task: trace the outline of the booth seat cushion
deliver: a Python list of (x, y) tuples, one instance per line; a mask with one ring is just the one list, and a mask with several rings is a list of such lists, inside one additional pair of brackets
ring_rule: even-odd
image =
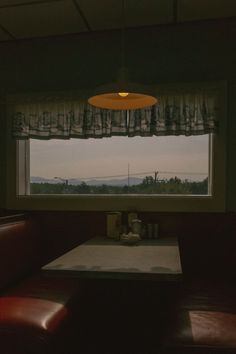
[[(62, 346), (72, 345), (72, 339), (68, 340), (65, 337), (72, 334), (79, 306), (78, 289), (72, 278), (58, 278), (46, 276), (40, 273), (22, 282), (5, 293), (0, 298), (0, 341), (4, 344), (0, 352), (4, 354), (12, 353), (12, 348), (19, 339), (21, 341), (16, 352), (18, 354), (19, 348), (27, 354), (44, 353), (69, 353), (69, 349)], [(14, 348), (13, 353), (16, 353)]]
[(4, 297), (0, 298), (0, 305), (1, 311), (0, 318), (1, 326), (5, 328), (8, 326), (14, 328), (24, 327), (33, 329), (34, 328), (39, 331), (51, 333), (55, 332), (63, 320), (68, 315), (68, 311), (63, 304), (44, 299), (31, 298), (16, 296), (10, 297)]
[(231, 353), (236, 353), (236, 289), (234, 285), (221, 283), (213, 284), (195, 285), (185, 288), (180, 301), (176, 307), (172, 317), (173, 325), (165, 343), (166, 353), (179, 353), (184, 354), (199, 353), (203, 354), (208, 353), (218, 353), (222, 354)]

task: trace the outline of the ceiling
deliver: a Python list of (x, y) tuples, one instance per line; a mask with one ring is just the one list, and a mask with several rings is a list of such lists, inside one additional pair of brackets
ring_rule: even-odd
[[(124, 18), (122, 15), (122, 0), (0, 0), (0, 41), (8, 41), (32, 38), (58, 36), (70, 34), (118, 29), (124, 26)], [(126, 28), (139, 27), (181, 23), (192, 21), (212, 20), (236, 17), (236, 0), (125, 0), (125, 16)]]

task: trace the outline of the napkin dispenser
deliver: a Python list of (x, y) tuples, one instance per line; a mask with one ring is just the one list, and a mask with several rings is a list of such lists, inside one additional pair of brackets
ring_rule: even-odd
[(108, 212), (107, 215), (107, 237), (109, 238), (116, 239), (118, 240), (120, 236), (121, 224), (121, 212)]

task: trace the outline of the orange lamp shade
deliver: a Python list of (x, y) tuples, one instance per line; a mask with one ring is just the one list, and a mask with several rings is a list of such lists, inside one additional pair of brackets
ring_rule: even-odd
[(88, 99), (88, 103), (96, 107), (104, 109), (123, 110), (127, 110), (138, 109), (146, 107), (151, 106), (157, 103), (156, 97), (145, 94), (128, 92), (115, 92), (111, 93), (105, 93), (92, 96)]

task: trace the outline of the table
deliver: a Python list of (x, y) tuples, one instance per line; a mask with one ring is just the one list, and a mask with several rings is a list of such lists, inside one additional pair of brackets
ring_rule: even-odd
[(178, 243), (177, 239), (171, 238), (166, 238), (155, 240), (144, 240), (140, 241), (135, 245), (124, 245), (119, 241), (101, 237), (96, 237), (76, 247), (43, 267), (44, 271), (60, 274), (64, 273), (83, 278), (110, 279), (127, 279), (140, 280), (142, 279), (163, 281), (177, 281), (181, 279), (182, 273), (180, 257)]
[[(78, 311), (83, 330), (83, 335), (79, 340), (84, 342), (85, 352), (98, 353), (152, 353), (159, 345), (159, 339), (165, 325), (164, 322), (176, 296), (176, 287), (179, 287), (182, 274), (178, 243), (176, 239), (141, 240), (137, 245), (130, 246), (111, 239), (101, 237), (92, 239), (76, 247), (43, 267), (44, 275), (65, 276), (72, 277), (79, 290)], [(167, 319), (168, 325), (171, 320)]]

